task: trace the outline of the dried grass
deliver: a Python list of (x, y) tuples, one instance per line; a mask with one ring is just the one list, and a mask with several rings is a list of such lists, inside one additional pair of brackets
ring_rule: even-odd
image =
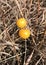
[[(0, 0), (0, 65), (46, 65), (46, 1), (44, 0)], [(24, 17), (27, 21), (28, 22), (28, 26), (26, 26), (30, 29), (31, 33), (31, 36), (26, 40), (21, 39), (18, 35), (19, 28), (16, 26), (16, 20), (20, 18), (20, 17)]]

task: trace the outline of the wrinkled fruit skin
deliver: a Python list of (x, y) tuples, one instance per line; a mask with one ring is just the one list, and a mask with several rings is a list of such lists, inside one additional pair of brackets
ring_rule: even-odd
[(18, 19), (16, 23), (19, 28), (23, 28), (26, 27), (27, 23), (28, 22), (24, 19), (26, 18), (22, 18)]
[(26, 39), (30, 37), (30, 30), (26, 29), (21, 29), (19, 32), (19, 36), (24, 39)]

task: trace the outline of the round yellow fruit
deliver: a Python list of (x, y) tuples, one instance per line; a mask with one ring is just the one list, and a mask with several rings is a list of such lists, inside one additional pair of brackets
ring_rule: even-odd
[(26, 39), (30, 37), (30, 30), (26, 29), (21, 29), (19, 32), (19, 36), (24, 39)]
[(16, 23), (19, 28), (23, 28), (26, 27), (27, 23), (26, 19), (25, 18), (21, 18), (19, 19), (18, 19)]

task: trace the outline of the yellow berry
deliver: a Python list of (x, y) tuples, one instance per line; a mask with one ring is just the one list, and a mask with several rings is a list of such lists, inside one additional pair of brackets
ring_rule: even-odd
[(26, 29), (21, 29), (19, 32), (19, 36), (24, 39), (26, 39), (30, 37), (30, 30)]
[(19, 28), (24, 28), (27, 24), (27, 20), (26, 22), (25, 18), (21, 18), (19, 19), (18, 19), (16, 23)]

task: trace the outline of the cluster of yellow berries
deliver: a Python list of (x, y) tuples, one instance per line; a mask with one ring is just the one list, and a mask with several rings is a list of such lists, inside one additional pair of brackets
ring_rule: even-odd
[(26, 22), (25, 18), (21, 18), (17, 20), (16, 25), (20, 28), (19, 32), (19, 36), (23, 39), (25, 39), (29, 38), (30, 34), (30, 30), (29, 29), (25, 29), (25, 28), (27, 25), (27, 20)]

